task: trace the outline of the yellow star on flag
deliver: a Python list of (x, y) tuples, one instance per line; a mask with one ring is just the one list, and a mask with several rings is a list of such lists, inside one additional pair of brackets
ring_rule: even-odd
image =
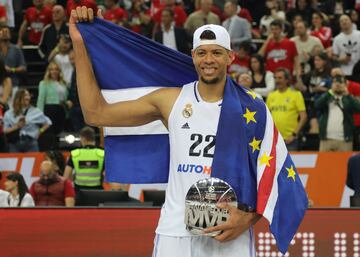
[(287, 172), (288, 170), (288, 174), (287, 178), (292, 178), (295, 183), (295, 176), (296, 174), (293, 168), (293, 166), (289, 167), (291, 168), (286, 168)]
[(270, 165), (269, 161), (275, 157), (269, 155), (269, 157), (266, 153), (265, 151), (264, 154), (260, 157), (259, 162), (260, 160), (260, 164), (264, 164), (269, 167), (270, 167)]
[(253, 99), (256, 99), (257, 96), (255, 92), (250, 90), (247, 90), (247, 94), (251, 95)]
[(244, 114), (243, 115), (244, 118), (246, 118), (246, 123), (247, 125), (250, 121), (254, 121), (252, 122), (256, 123), (256, 121), (254, 117), (254, 116), (256, 113), (256, 111), (252, 112), (251, 113), (247, 107), (246, 109), (246, 113)]
[(256, 150), (260, 150), (259, 146), (261, 141), (262, 140), (256, 140), (255, 137), (254, 137), (251, 143), (248, 144), (252, 147), (252, 153), (256, 152), (254, 151)]

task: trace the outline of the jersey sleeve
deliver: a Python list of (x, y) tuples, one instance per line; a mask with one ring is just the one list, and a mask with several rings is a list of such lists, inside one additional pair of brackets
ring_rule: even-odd
[(306, 111), (306, 109), (303, 96), (302, 96), (301, 92), (296, 92), (295, 103), (298, 111)]

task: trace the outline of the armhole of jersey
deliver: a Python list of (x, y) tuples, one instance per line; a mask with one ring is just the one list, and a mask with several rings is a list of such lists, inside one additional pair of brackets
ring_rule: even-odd
[(193, 84), (197, 82), (193, 82), (193, 83), (187, 84), (182, 87), (181, 91), (178, 96), (173, 106), (168, 119), (168, 128), (169, 132), (170, 132), (172, 128), (171, 127), (172, 122), (171, 122), (173, 118), (173, 113), (175, 109), (177, 109), (178, 102), (179, 102), (182, 96), (186, 90), (184, 89), (189, 85), (193, 86), (195, 85)]

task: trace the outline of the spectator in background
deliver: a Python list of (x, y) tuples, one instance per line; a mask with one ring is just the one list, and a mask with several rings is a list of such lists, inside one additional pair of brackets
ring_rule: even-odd
[(314, 106), (314, 102), (323, 94), (327, 92), (331, 87), (331, 74), (330, 76), (331, 64), (330, 59), (326, 53), (327, 52), (323, 52), (314, 56), (314, 67), (311, 71), (307, 73), (302, 76), (302, 83), (299, 89), (303, 94), (305, 101), (307, 109), (307, 113), (310, 127), (308, 132), (311, 134), (319, 134), (319, 128), (316, 111)]
[(120, 26), (123, 26), (126, 21), (128, 17), (128, 15), (126, 11), (118, 5), (119, 0), (104, 0), (105, 12), (104, 10), (103, 15), (104, 19), (112, 22)]
[(189, 35), (192, 35), (196, 29), (205, 24), (215, 24), (219, 25), (220, 24), (220, 20), (219, 16), (212, 12), (211, 11), (212, 6), (214, 1), (210, 0), (201, 0), (200, 3), (200, 9), (196, 11), (189, 15), (184, 25), (184, 27), (187, 31)]
[[(248, 70), (247, 72), (240, 73), (237, 77), (237, 79), (236, 80), (238, 84), (250, 90), (252, 90), (253, 81), (252, 78), (251, 74)], [(255, 92), (256, 96), (261, 99), (262, 99), (261, 95)]]
[(60, 151), (54, 150), (50, 151), (45, 152), (45, 160), (51, 161), (54, 167), (55, 172), (59, 175), (62, 176), (63, 176), (65, 168), (65, 159), (63, 155)]
[(73, 207), (75, 202), (75, 192), (73, 187), (71, 181), (62, 177), (57, 174), (51, 161), (46, 160), (41, 163), (40, 168), (40, 178), (33, 183), (30, 188), (30, 192), (35, 202), (35, 206), (60, 206)]
[(179, 51), (185, 54), (190, 55), (190, 50), (189, 43), (187, 39), (187, 35), (185, 30), (183, 28), (175, 27), (174, 18), (174, 14), (171, 8), (166, 8), (162, 10), (162, 17), (161, 30), (156, 33), (154, 40), (166, 46)]
[(352, 96), (349, 95), (345, 77), (340, 75), (332, 76), (332, 86), (330, 90), (319, 98), (315, 103), (315, 107), (319, 113), (319, 117), (320, 147), (319, 151), (352, 151), (353, 147), (353, 139), (354, 125), (353, 114), (356, 112), (360, 112), (360, 101)]
[(349, 15), (351, 19), (353, 27), (353, 30), (359, 30), (360, 28), (360, 23), (359, 14), (357, 10), (353, 9), (351, 9), (349, 13)]
[[(360, 150), (360, 113), (354, 113), (353, 117), (354, 121), (354, 135), (353, 146), (353, 150), (357, 151)], [(359, 100), (360, 100), (360, 83), (347, 79), (346, 80), (347, 91), (349, 92), (350, 96), (351, 95)], [(336, 68), (331, 69), (331, 77), (341, 76), (344, 77), (344, 73), (343, 72), (340, 68), (336, 67)]]
[(93, 9), (95, 15), (97, 12), (97, 5), (95, 0), (67, 0), (66, 10), (68, 18), (70, 16), (71, 10), (76, 9), (76, 7), (87, 6), (85, 7), (89, 8)]
[(173, 13), (173, 20), (175, 23), (175, 27), (183, 27), (185, 22), (187, 18), (187, 15), (185, 11), (181, 5), (176, 5), (176, 1), (174, 0), (163, 0), (164, 3), (160, 3), (160, 6), (158, 10), (153, 17), (153, 19), (155, 23), (155, 27), (154, 31), (156, 34), (160, 28), (161, 23), (162, 25), (162, 11), (165, 9), (171, 9)]
[(264, 59), (261, 55), (257, 54), (253, 54), (255, 55), (252, 55), (249, 62), (252, 79), (252, 90), (257, 93), (263, 97), (263, 99), (266, 99), (269, 93), (273, 91), (274, 91), (275, 87), (274, 74), (270, 71), (266, 71), (265, 68)]
[(311, 35), (316, 37), (319, 38), (323, 45), (326, 49), (330, 47), (331, 47), (332, 39), (332, 31), (330, 27), (325, 26), (325, 16), (326, 15), (321, 12), (318, 11), (314, 12), (312, 16), (312, 20)]
[(283, 68), (278, 68), (274, 74), (277, 89), (269, 94), (266, 103), (272, 115), (275, 124), (285, 141), (287, 147), (289, 151), (294, 151), (298, 150), (298, 136), (306, 122), (307, 118), (306, 110), (302, 93), (290, 87), (291, 76), (287, 69)]
[(63, 78), (67, 86), (69, 86), (71, 81), (71, 76), (74, 68), (70, 61), (69, 55), (72, 50), (72, 43), (69, 35), (67, 34), (61, 34), (59, 38), (59, 41), (57, 46), (53, 49), (49, 55), (48, 60), (49, 62), (53, 61), (57, 63), (59, 66), (62, 72)]
[(66, 19), (65, 12), (64, 8), (60, 5), (55, 5), (52, 10), (52, 23), (45, 26), (42, 32), (41, 40), (40, 41), (38, 50), (39, 54), (43, 59), (48, 60), (49, 55), (52, 50), (56, 47), (59, 41), (59, 37), (63, 34), (68, 35), (69, 31), (68, 26), (65, 20)]
[(261, 18), (259, 26), (261, 34), (262, 37), (265, 38), (271, 33), (270, 29), (270, 25), (272, 21), (277, 20), (285, 20), (285, 12), (281, 10), (278, 1), (274, 0), (267, 0), (266, 3), (264, 16)]
[(6, 70), (9, 75), (11, 79), (13, 88), (11, 93), (14, 95), (20, 85), (20, 81), (21, 77), (26, 71), (26, 65), (24, 56), (22, 51), (19, 47), (15, 45), (10, 43), (11, 41), (11, 33), (9, 27), (0, 27), (0, 58), (4, 60)]
[(14, 8), (13, 7), (13, 0), (0, 0), (0, 5), (1, 5), (5, 7), (6, 15), (6, 21), (7, 19), (6, 25), (11, 28), (14, 28), (15, 26)]
[(296, 36), (290, 39), (295, 43), (297, 49), (299, 61), (301, 66), (302, 71), (301, 74), (307, 73), (311, 70), (310, 61), (313, 58), (312, 53), (314, 48), (317, 47), (323, 50), (323, 46), (320, 40), (316, 37), (312, 36), (308, 34), (308, 25), (303, 21), (295, 23), (295, 32)]
[(15, 172), (8, 174), (6, 177), (5, 185), (5, 189), (9, 192), (9, 195), (7, 200), (9, 208), (10, 207), (31, 207), (35, 206), (34, 201), (32, 197), (28, 192), (28, 188), (23, 177), (20, 173), (16, 173)]
[(339, 19), (341, 31), (341, 33), (334, 38), (332, 50), (333, 50), (333, 59), (339, 63), (340, 63), (340, 67), (346, 76), (352, 76), (354, 66), (360, 59), (360, 31), (353, 30), (352, 24), (349, 16), (345, 15), (341, 15)]
[(80, 136), (81, 148), (73, 150), (72, 151), (65, 168), (64, 177), (68, 179), (74, 178), (75, 191), (78, 193), (80, 189), (103, 189), (102, 185), (104, 174), (104, 150), (96, 146), (95, 131), (90, 127), (85, 127), (80, 130)]
[(1, 5), (0, 6), (0, 26), (3, 26), (7, 24), (7, 18), (5, 6)]
[[(23, 21), (21, 25), (19, 30), (18, 39), (17, 43), (19, 47), (22, 47), (23, 43), (28, 44), (37, 45), (39, 44), (43, 28), (52, 21), (52, 10), (48, 7), (44, 5), (44, 0), (33, 0), (33, 6), (26, 9)], [(30, 28), (27, 35), (25, 35), (29, 27)]]
[[(85, 123), (78, 96), (76, 80), (76, 71), (74, 68), (71, 80), (71, 86), (70, 84), (68, 99), (66, 103), (68, 110), (69, 108), (69, 113), (72, 124), (73, 131), (78, 131), (85, 126)], [(74, 60), (74, 51), (71, 51), (69, 56), (71, 62), (73, 66), (75, 65)]]
[(145, 36), (149, 38), (152, 38), (153, 28), (153, 22), (150, 15), (150, 9), (145, 5), (144, 0), (134, 0), (132, 4), (132, 7), (129, 12), (128, 20), (126, 24), (126, 27), (135, 32)]
[(53, 124), (49, 130), (50, 133), (55, 136), (62, 132), (64, 128), (65, 119), (66, 115), (65, 105), (67, 98), (68, 94), (68, 90), (62, 74), (61, 70), (59, 66), (56, 62), (51, 62), (48, 66), (43, 80), (39, 83), (39, 92), (37, 102), (37, 107), (42, 111), (50, 118)]
[(222, 24), (222, 26), (226, 28), (230, 35), (232, 47), (233, 50), (236, 51), (239, 49), (241, 43), (246, 41), (250, 41), (251, 39), (251, 24), (245, 19), (238, 16), (237, 15), (237, 2), (233, 0), (227, 0), (224, 7), (224, 11), (227, 18)]
[(295, 72), (296, 76), (301, 76), (301, 67), (299, 63), (298, 54), (295, 43), (287, 38), (283, 36), (283, 22), (280, 20), (275, 20), (270, 24), (271, 33), (260, 49), (258, 53), (265, 58), (266, 62), (265, 68), (273, 73), (277, 68), (284, 68), (288, 70), (291, 76)]
[(2, 59), (0, 59), (0, 104), (3, 108), (3, 110), (7, 110), (9, 108), (9, 104), (12, 91), (12, 83), (11, 79), (8, 75), (6, 71), (5, 65)]
[(290, 9), (286, 14), (286, 19), (289, 20), (293, 20), (293, 17), (296, 15), (301, 15), (305, 21), (309, 24), (311, 23), (312, 14), (316, 11), (315, 10), (312, 6), (311, 4), (311, 0), (297, 0), (295, 8)]
[(0, 153), (8, 152), (7, 145), (5, 138), (3, 123), (3, 121), (4, 109), (2, 105), (0, 105)]
[(37, 140), (40, 134), (45, 132), (49, 128), (51, 124), (51, 120), (41, 111), (37, 108), (31, 106), (30, 102), (31, 98), (30, 94), (27, 90), (23, 89), (19, 89), (15, 95), (13, 104), (13, 108), (5, 112), (4, 119), (4, 131), (7, 137), (7, 141), (9, 145), (9, 152), (37, 152), (39, 149)]
[(239, 48), (235, 53), (235, 57), (233, 61), (229, 67), (228, 68), (228, 72), (231, 76), (235, 78), (235, 77), (239, 76), (240, 73), (247, 72), (249, 69), (249, 62), (251, 50), (251, 43), (249, 42), (245, 41), (239, 44)]
[[(7, 201), (9, 194), (8, 192), (0, 189), (0, 207), (6, 207), (8, 206)], [(0, 172), (0, 182), (2, 178), (2, 172)]]

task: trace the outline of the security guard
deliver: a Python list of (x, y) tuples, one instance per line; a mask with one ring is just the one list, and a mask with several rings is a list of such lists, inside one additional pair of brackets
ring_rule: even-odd
[(104, 162), (104, 150), (100, 148), (96, 147), (95, 134), (95, 130), (89, 127), (84, 127), (80, 132), (80, 140), (82, 147), (71, 151), (71, 155), (65, 168), (64, 175), (65, 178), (72, 179), (73, 177), (76, 193), (81, 189), (103, 189), (102, 184), (103, 180)]

